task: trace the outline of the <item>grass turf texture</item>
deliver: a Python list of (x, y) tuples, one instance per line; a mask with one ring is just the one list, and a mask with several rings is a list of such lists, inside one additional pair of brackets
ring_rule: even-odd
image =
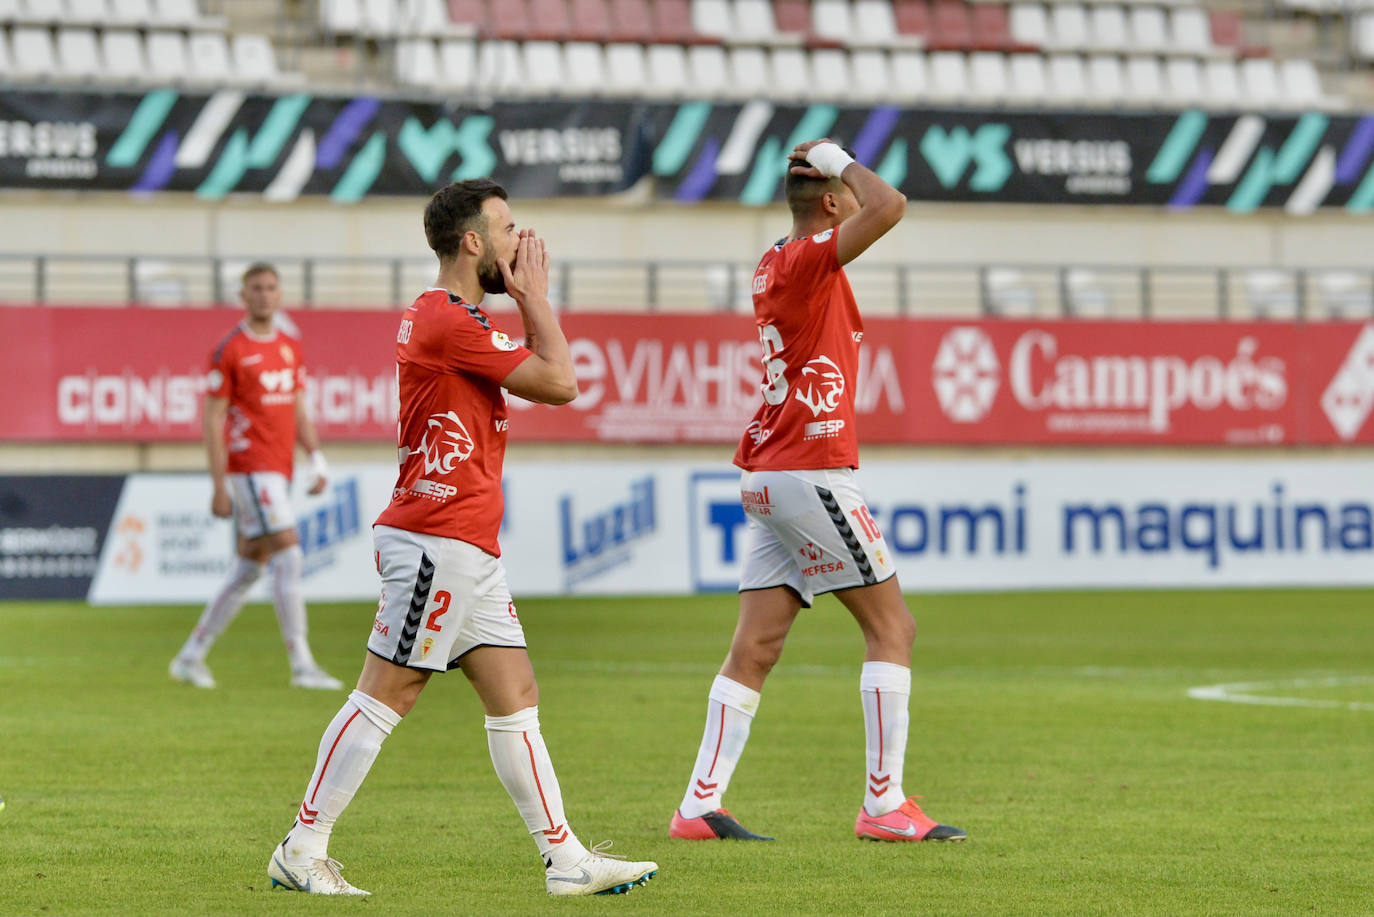
[[(770, 682), (727, 802), (747, 827), (779, 836), (777, 844), (687, 843), (666, 837), (702, 730), (706, 691), (734, 627), (734, 597), (525, 600), (519, 605), (542, 688), (541, 718), (573, 826), (587, 844), (611, 836), (619, 853), (660, 863), (658, 879), (622, 898), (548, 899), (535, 850), (490, 767), (479, 705), (460, 673), (438, 677), (387, 743), (363, 790), (337, 826), (331, 852), (371, 900), (342, 900), (268, 891), (267, 855), (289, 828), (322, 732), (344, 695), (291, 689), (274, 618), (265, 606), (249, 607), (209, 657), (220, 688), (209, 693), (169, 682), (165, 668), (197, 614), (190, 608), (92, 609), (73, 603), (0, 604), (0, 823), (0, 914), (846, 914), (1367, 914), (1374, 910), (1374, 781), (1374, 711), (1252, 706), (1189, 699), (1190, 685), (1369, 674), (1374, 651), (1374, 594), (1352, 591), (1095, 593), (913, 597), (920, 629), (905, 784), (936, 818), (969, 830), (963, 846), (860, 843), (851, 833), (865, 775), (857, 682), (863, 645), (856, 627), (833, 598), (804, 613)], [(349, 683), (358, 668), (373, 609), (359, 604), (312, 607), (312, 640), (322, 664)], [(1269, 690), (1270, 694), (1374, 702), (1374, 682)]]

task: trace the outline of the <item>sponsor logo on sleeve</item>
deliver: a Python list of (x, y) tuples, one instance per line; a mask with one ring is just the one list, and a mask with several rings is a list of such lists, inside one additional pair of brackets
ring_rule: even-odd
[(498, 330), (491, 331), (491, 341), (494, 348), (501, 351), (513, 351), (517, 349), (519, 345), (514, 342), (504, 333)]

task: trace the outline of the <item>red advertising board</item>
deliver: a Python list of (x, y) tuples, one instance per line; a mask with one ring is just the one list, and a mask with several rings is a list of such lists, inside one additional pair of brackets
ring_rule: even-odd
[[(1374, 325), (1227, 322), (923, 320), (868, 319), (855, 390), (862, 442), (928, 444), (1306, 444), (1374, 442), (1368, 418), (1374, 403)], [(0, 438), (9, 441), (170, 441), (199, 439), (199, 399), (210, 351), (239, 318), (238, 311), (123, 308), (0, 307)], [(551, 442), (735, 442), (758, 404), (759, 350), (751, 317), (741, 316), (573, 313), (563, 316), (582, 390), (575, 402), (559, 408), (525, 405), (512, 398), (512, 439)], [(325, 440), (389, 440), (395, 436), (394, 342), (397, 312), (303, 310), (291, 314), (303, 334), (313, 414)], [(518, 336), (518, 317), (499, 314), (497, 323)]]

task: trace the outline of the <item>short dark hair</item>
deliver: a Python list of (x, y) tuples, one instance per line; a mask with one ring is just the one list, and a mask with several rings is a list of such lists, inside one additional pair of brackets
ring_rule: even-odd
[(482, 208), (485, 201), (493, 196), (507, 201), (508, 194), (501, 185), (487, 177), (451, 183), (434, 194), (426, 206), (424, 214), (424, 227), (428, 244), (441, 261), (449, 260), (459, 252), (463, 235), (469, 231), (486, 229)]
[(280, 277), (279, 273), (273, 264), (263, 261), (257, 261), (249, 265), (244, 271), (241, 276), (241, 285), (246, 285), (250, 279), (260, 274), (266, 273), (270, 273), (280, 282)]
[[(791, 172), (792, 160), (789, 159), (784, 188), (785, 199), (794, 217), (804, 217), (810, 215), (825, 192), (839, 192), (843, 185), (841, 178), (817, 178)], [(848, 148), (843, 148), (846, 153), (854, 158), (854, 151)]]

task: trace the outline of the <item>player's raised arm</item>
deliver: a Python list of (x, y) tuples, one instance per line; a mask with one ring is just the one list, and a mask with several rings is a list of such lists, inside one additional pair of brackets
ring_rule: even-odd
[(816, 178), (838, 178), (853, 192), (859, 210), (842, 222), (837, 243), (837, 258), (842, 266), (856, 258), (900, 221), (905, 213), (906, 197), (872, 171), (855, 160), (841, 147), (826, 139), (799, 144), (789, 156), (791, 172)]
[(548, 299), (549, 277), (549, 254), (544, 241), (531, 230), (521, 230), (514, 265), (498, 258), (498, 266), (505, 280), (507, 293), (516, 301), (521, 313), (526, 335), (525, 346), (534, 353), (503, 380), (502, 386), (512, 393), (532, 401), (555, 405), (568, 403), (577, 396), (578, 390), (568, 343), (558, 323)]
[(212, 480), (213, 492), (211, 506), (212, 515), (227, 519), (232, 513), (232, 506), (226, 483), (227, 465), (227, 452), (224, 429), (229, 406), (229, 398), (206, 395), (204, 400), (203, 435), (208, 457), (209, 472)]

